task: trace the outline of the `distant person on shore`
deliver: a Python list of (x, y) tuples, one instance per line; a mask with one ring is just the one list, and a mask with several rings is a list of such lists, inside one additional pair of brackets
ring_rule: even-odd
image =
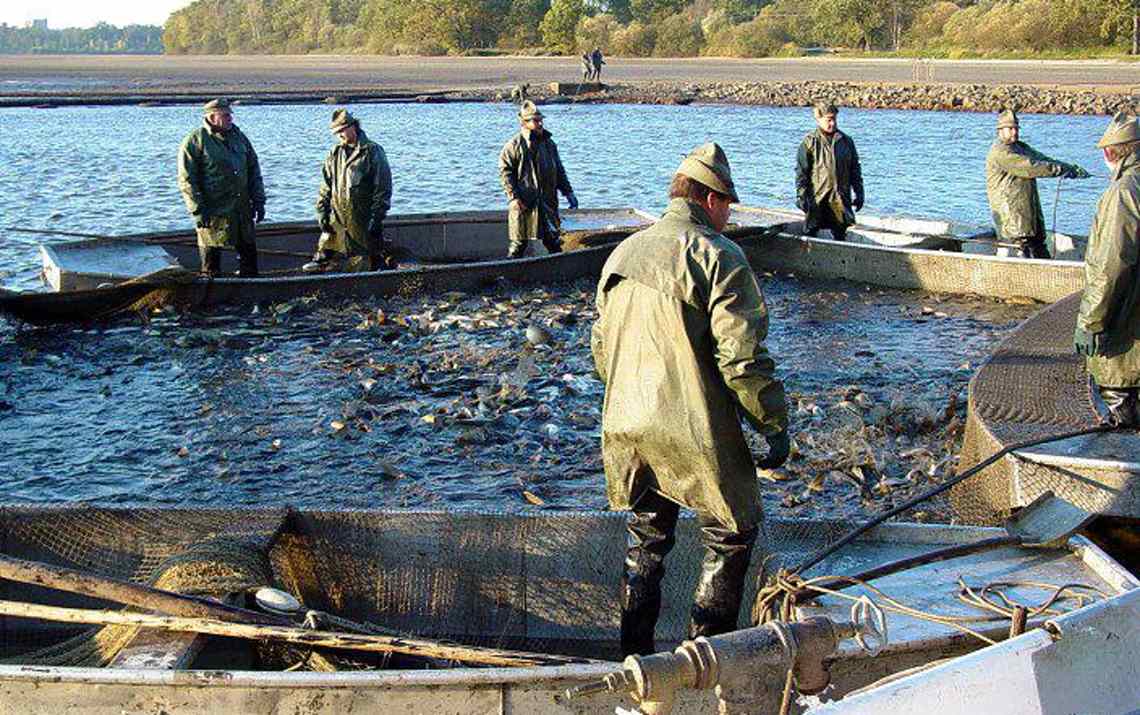
[(578, 203), (554, 142), (543, 124), (544, 116), (533, 102), (525, 101), (519, 110), (520, 132), (505, 143), (499, 157), (499, 169), (502, 186), (509, 203), (508, 214), (509, 246), (507, 255), (511, 258), (522, 257), (530, 241), (541, 240), (549, 253), (561, 252), (560, 221), (557, 191), (566, 197), (570, 209), (578, 209)]
[(249, 140), (234, 123), (229, 101), (217, 98), (204, 105), (204, 125), (190, 132), (180, 146), (178, 162), (178, 184), (188, 210), (195, 222), (202, 271), (208, 275), (217, 275), (220, 270), (222, 249), (236, 249), (239, 261), (238, 276), (255, 277), (259, 274), (254, 224), (264, 220), (266, 198), (257, 155)]
[[(736, 630), (751, 554), (763, 516), (756, 468), (776, 469), (788, 458), (790, 449), (785, 391), (766, 346), (768, 315), (761, 287), (741, 247), (722, 235), (732, 204), (739, 201), (726, 155), (716, 143), (708, 143), (694, 149), (679, 165), (669, 187), (669, 204), (660, 221), (620, 242), (604, 265), (596, 294), (598, 317), (592, 329), (591, 347), (596, 369), (605, 386), (602, 422), (602, 446), (608, 502), (613, 510), (629, 510), (627, 548), (620, 588), (620, 644), (624, 655), (653, 653), (655, 627), (661, 608), (665, 559), (674, 544), (680, 507), (695, 510), (704, 555), (691, 610), (688, 637), (711, 636)], [(755, 463), (743, 431), (742, 418), (767, 439), (768, 455)]]
[(1109, 412), (1110, 422), (1126, 427), (1140, 427), (1140, 265), (1140, 155), (1140, 128), (1136, 117), (1122, 112), (1114, 117), (1097, 146), (1102, 149), (1112, 182), (1099, 199), (1091, 228), (1085, 258), (1086, 285), (1078, 315), (1074, 337), (1075, 350), (1087, 358), (1087, 367)]
[(595, 47), (590, 57), (592, 68), (592, 75), (594, 83), (600, 82), (600, 76), (602, 68), (602, 65), (606, 64), (603, 58), (603, 55), (599, 47)]
[(1013, 110), (1007, 109), (998, 114), (997, 135), (986, 158), (986, 175), (987, 195), (998, 240), (1016, 243), (1020, 248), (1021, 257), (1050, 259), (1046, 244), (1045, 222), (1036, 183), (1036, 178), (1047, 177), (1086, 178), (1090, 175), (1083, 168), (1047, 157), (1019, 140), (1019, 119)]
[(590, 53), (585, 52), (581, 55), (582, 77), (582, 82), (590, 82), (593, 78), (594, 71), (592, 59)]
[(845, 240), (847, 228), (855, 223), (855, 212), (860, 211), (864, 203), (864, 189), (859, 158), (853, 140), (837, 128), (837, 108), (833, 103), (819, 103), (812, 109), (817, 126), (816, 130), (806, 135), (799, 148), (797, 156), (796, 179), (797, 205), (805, 214), (805, 235), (814, 236), (820, 228), (829, 229), (834, 239), (840, 241)]
[(338, 138), (338, 144), (331, 149), (324, 162), (316, 209), (321, 235), (314, 260), (303, 267), (306, 272), (378, 270), (394, 266), (383, 240), (384, 222), (391, 205), (392, 187), (391, 171), (383, 147), (367, 137), (358, 120), (345, 109), (337, 109), (332, 116), (330, 131)]

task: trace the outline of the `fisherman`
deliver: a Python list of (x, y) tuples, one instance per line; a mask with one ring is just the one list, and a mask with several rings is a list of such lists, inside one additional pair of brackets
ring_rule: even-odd
[(266, 200), (258, 158), (249, 140), (234, 123), (230, 103), (225, 99), (215, 99), (204, 105), (204, 125), (190, 132), (180, 145), (178, 167), (178, 184), (188, 210), (195, 222), (202, 271), (211, 276), (219, 274), (221, 262), (221, 249), (226, 248), (236, 249), (239, 260), (238, 276), (255, 277), (258, 273), (254, 224), (264, 221)]
[(1100, 198), (1090, 232), (1085, 258), (1085, 287), (1074, 334), (1075, 350), (1087, 358), (1087, 368), (1109, 412), (1109, 421), (1119, 426), (1140, 427), (1140, 155), (1140, 127), (1136, 116), (1121, 112), (1114, 117), (1097, 146), (1102, 149), (1112, 182)]
[(592, 68), (593, 82), (600, 82), (600, 76), (602, 65), (606, 64), (603, 58), (603, 55), (599, 47), (595, 47), (590, 57)]
[(557, 192), (561, 191), (566, 198), (570, 209), (578, 209), (578, 203), (560, 158), (557, 147), (543, 124), (544, 116), (533, 102), (528, 100), (523, 103), (518, 113), (521, 129), (519, 133), (506, 142), (499, 156), (499, 169), (501, 182), (509, 203), (509, 237), (508, 258), (519, 258), (525, 253), (528, 241), (541, 240), (549, 253), (561, 252), (560, 225)]
[(511, 93), (511, 99), (512, 103), (520, 104), (527, 101), (529, 92), (529, 83), (521, 83), (513, 87)]
[(762, 517), (754, 464), (740, 422), (741, 416), (768, 440), (768, 455), (757, 465), (773, 470), (788, 458), (790, 446), (784, 389), (767, 349), (768, 313), (758, 281), (741, 248), (720, 233), (727, 223), (731, 203), (739, 201), (726, 156), (716, 143), (705, 143), (683, 159), (669, 187), (670, 201), (661, 221), (619, 243), (602, 270), (596, 300), (598, 315), (590, 341), (596, 368), (605, 385), (602, 446), (610, 508), (633, 510), (628, 523), (627, 554), (621, 584), (621, 645), (624, 655), (653, 653), (655, 625), (660, 611), (664, 559), (674, 544), (674, 531), (680, 506), (696, 511), (705, 556), (691, 611), (690, 638), (735, 630), (751, 553)]
[(346, 109), (336, 109), (331, 117), (330, 130), (340, 141), (330, 151), (323, 164), (322, 177), (316, 208), (321, 234), (314, 260), (302, 268), (309, 272), (336, 270), (354, 271), (369, 270), (374, 271), (395, 265), (384, 244), (383, 235), (384, 222), (391, 204), (392, 188), (391, 171), (383, 147), (368, 138), (358, 120)]
[(847, 228), (855, 223), (855, 212), (860, 211), (864, 203), (864, 189), (859, 158), (853, 140), (837, 128), (837, 107), (831, 103), (819, 103), (812, 107), (817, 129), (805, 136), (798, 150), (796, 174), (797, 205), (805, 214), (804, 233), (813, 237), (820, 228), (830, 229), (833, 239), (840, 241), (845, 240)]
[(593, 78), (594, 68), (590, 52), (585, 52), (581, 55), (582, 77), (582, 82), (590, 82)]
[(1062, 162), (1045, 156), (1019, 140), (1019, 120), (1014, 110), (1006, 109), (999, 114), (997, 122), (997, 136), (986, 158), (986, 173), (987, 195), (998, 239), (1019, 245), (1021, 256), (1027, 258), (1050, 258), (1045, 242), (1045, 224), (1035, 179), (1041, 177), (1087, 178), (1090, 174), (1079, 166)]

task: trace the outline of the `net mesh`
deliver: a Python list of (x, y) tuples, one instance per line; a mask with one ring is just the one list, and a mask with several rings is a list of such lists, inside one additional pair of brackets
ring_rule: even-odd
[[(1083, 358), (1073, 353), (1071, 338), (1081, 295), (1076, 293), (1039, 312), (1001, 343), (970, 384), (969, 412), (959, 470), (972, 467), (1008, 445), (1030, 439), (1093, 427), (1098, 423), (1098, 410), (1094, 403)], [(1013, 452), (950, 490), (950, 502), (954, 518), (965, 524), (998, 524), (1014, 510), (1049, 491), (1088, 511), (1107, 514), (1135, 515), (1136, 498), (1127, 483), (1129, 475), (1116, 469), (1043, 462), (1030, 454)], [(1041, 449), (1045, 452), (1087, 454), (1096, 451), (1087, 439), (1079, 449), (1066, 449), (1058, 443)], [(1105, 445), (1128, 439), (1126, 435), (1098, 435), (1096, 444)]]

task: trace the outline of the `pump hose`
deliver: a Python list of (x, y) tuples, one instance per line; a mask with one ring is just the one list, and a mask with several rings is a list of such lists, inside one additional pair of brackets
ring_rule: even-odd
[(1099, 424), (1092, 427), (1030, 439), (1008, 445), (973, 467), (926, 492), (910, 499), (892, 509), (881, 514), (854, 528), (841, 538), (810, 557), (791, 570), (790, 573), (797, 574), (806, 571), (874, 527), (928, 499), (938, 495), (973, 476), (1011, 452), (1031, 447), (1085, 435), (1113, 430), (1116, 426), (1109, 424)]

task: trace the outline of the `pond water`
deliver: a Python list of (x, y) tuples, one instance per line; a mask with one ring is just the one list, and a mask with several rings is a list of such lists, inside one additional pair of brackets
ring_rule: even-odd
[[(593, 374), (588, 345), (594, 286), (587, 280), (543, 289), (322, 304), (307, 300), (184, 317), (165, 312), (146, 324), (132, 318), (99, 327), (30, 330), (0, 320), (0, 489), (5, 501), (154, 505), (502, 508), (599, 508), (605, 505), (598, 440), (602, 387)], [(761, 486), (768, 510), (778, 515), (845, 516), (877, 510), (946, 475), (960, 437), (965, 384), (997, 340), (1035, 308), (768, 274), (762, 279), (772, 314), (771, 347), (788, 388), (800, 457)], [(0, 213), (6, 226), (115, 234), (190, 227), (175, 185), (174, 155), (181, 137), (200, 120), (195, 107), (97, 107), (47, 110), (0, 109)], [(812, 123), (808, 110), (716, 106), (672, 107), (593, 105), (547, 107), (548, 121), (583, 207), (631, 205), (657, 211), (665, 204), (665, 187), (683, 152), (713, 138), (725, 145), (745, 204), (792, 206), (794, 149)], [(993, 132), (990, 115), (851, 110), (841, 113), (841, 126), (856, 138), (864, 164), (868, 211), (986, 221), (983, 160)], [(355, 106), (367, 132), (385, 146), (395, 174), (394, 212), (503, 207), (496, 166), (497, 151), (516, 126), (511, 107), (499, 104)], [(240, 106), (235, 116), (260, 153), (272, 220), (311, 219), (320, 162), (331, 142), (326, 130), (329, 106)], [(1105, 121), (1086, 117), (1028, 116), (1023, 135), (1043, 151), (1102, 173), (1093, 144)], [(34, 236), (7, 233), (0, 247), (0, 269), (8, 286), (31, 287), (38, 267)], [(1085, 232), (1103, 179), (1065, 183), (1056, 212), (1059, 230)], [(551, 331), (551, 345), (529, 346), (524, 329), (535, 323)], [(1053, 183), (1041, 189), (1051, 211)]]

